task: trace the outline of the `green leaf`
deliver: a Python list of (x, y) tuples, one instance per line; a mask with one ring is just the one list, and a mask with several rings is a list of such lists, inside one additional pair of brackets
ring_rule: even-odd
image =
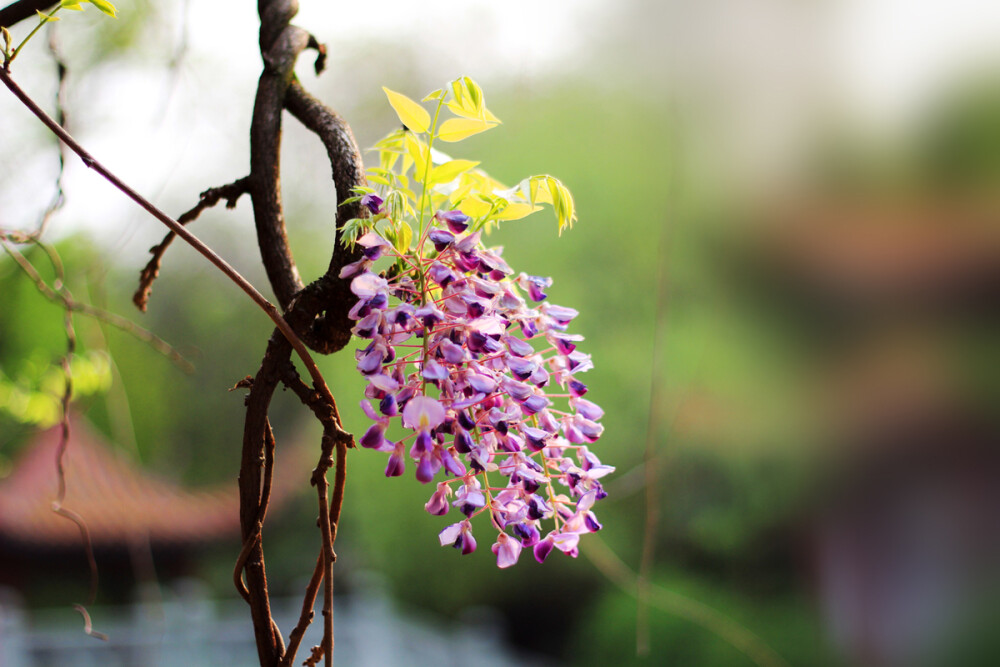
[(100, 11), (113, 18), (117, 18), (117, 10), (113, 4), (107, 0), (86, 0), (99, 9)]
[(548, 189), (552, 197), (553, 205), (558, 221), (558, 230), (561, 235), (564, 228), (572, 228), (573, 223), (576, 219), (575, 206), (573, 198), (570, 192), (559, 180), (549, 176), (547, 180)]
[(391, 105), (402, 123), (411, 130), (419, 132), (427, 132), (431, 121), (429, 113), (421, 106), (416, 102), (402, 94), (391, 90), (383, 86), (383, 89)]
[(353, 218), (344, 223), (341, 229), (341, 242), (343, 246), (348, 247), (352, 246), (356, 241), (366, 221), (360, 218)]
[(488, 130), (496, 126), (496, 123), (489, 123), (482, 120), (469, 118), (453, 118), (442, 123), (438, 130), (437, 136), (440, 140), (448, 142), (456, 142), (468, 137)]
[(433, 168), (428, 181), (428, 184), (449, 183), (463, 173), (475, 167), (481, 163), (469, 160), (458, 159), (449, 161)]
[(394, 244), (394, 246), (400, 254), (407, 254), (413, 237), (413, 232), (411, 227), (403, 221), (399, 226)]

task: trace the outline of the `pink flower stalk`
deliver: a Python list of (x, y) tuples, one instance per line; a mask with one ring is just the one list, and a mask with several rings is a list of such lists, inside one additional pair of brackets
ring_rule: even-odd
[[(370, 342), (356, 352), (357, 368), (369, 381), (362, 407), (373, 424), (360, 440), (364, 447), (390, 453), (386, 476), (403, 475), (407, 457), (415, 463), (415, 475), (423, 484), (442, 477), (424, 508), (434, 515), (444, 515), (454, 505), (466, 518), (440, 531), (441, 545), (453, 545), (465, 554), (476, 550), (470, 518), (485, 512), (499, 535), (492, 547), (499, 568), (514, 566), (526, 546), (541, 563), (554, 548), (575, 557), (580, 536), (602, 528), (591, 508), (606, 495), (599, 480), (615, 468), (602, 464), (587, 447), (603, 435), (601, 408), (583, 397), (588, 387), (577, 376), (593, 367), (590, 357), (577, 349), (584, 337), (566, 332), (577, 311), (547, 302), (551, 279), (523, 274), (515, 276), (498, 249), (485, 249), (471, 219), (460, 211), (438, 212), (413, 251), (404, 256), (374, 230), (358, 239), (365, 255), (348, 272), (357, 302), (351, 311), (355, 335)], [(373, 262), (384, 254), (397, 256), (399, 269), (387, 278), (372, 272)], [(402, 434), (395, 443), (385, 437), (393, 428)]]

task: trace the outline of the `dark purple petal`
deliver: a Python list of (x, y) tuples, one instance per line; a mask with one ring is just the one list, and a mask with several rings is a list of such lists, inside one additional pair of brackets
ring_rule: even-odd
[(444, 314), (442, 311), (432, 304), (426, 304), (415, 311), (414, 316), (421, 319), (425, 327), (430, 328), (444, 319)]
[(456, 344), (445, 338), (439, 343), (438, 350), (446, 363), (457, 364), (464, 362), (466, 358), (465, 350), (461, 346)]
[(436, 251), (440, 253), (455, 241), (455, 237), (451, 232), (444, 230), (438, 230), (436, 229), (429, 232), (428, 237), (435, 247)]
[(427, 274), (430, 279), (442, 287), (446, 287), (457, 279), (457, 275), (453, 271), (443, 264), (439, 262), (435, 262), (430, 267)]
[(384, 434), (387, 425), (384, 423), (376, 423), (369, 427), (360, 439), (360, 446), (373, 449), (381, 449), (385, 441)]
[(548, 399), (543, 396), (537, 395), (533, 395), (521, 404), (522, 410), (530, 416), (548, 407), (551, 403)]
[(557, 349), (561, 354), (568, 355), (576, 349), (576, 344), (570, 340), (567, 336), (555, 335), (551, 337)]
[(569, 392), (575, 397), (581, 397), (587, 393), (588, 389), (585, 384), (575, 379), (570, 379), (568, 386)]
[(428, 431), (423, 430), (418, 433), (411, 450), (411, 456), (423, 455), (431, 449), (433, 445), (433, 441)]
[(508, 356), (506, 360), (508, 367), (514, 376), (523, 381), (528, 379), (535, 371), (539, 367), (534, 362), (515, 356)]
[(550, 376), (547, 370), (542, 366), (538, 366), (528, 379), (531, 383), (540, 388), (546, 386), (550, 380)]
[(362, 338), (371, 338), (377, 330), (382, 318), (382, 314), (378, 311), (374, 311), (369, 313), (358, 322), (352, 330), (352, 333)]
[(441, 450), (441, 457), (442, 463), (445, 469), (457, 477), (465, 476), (466, 470), (465, 466), (461, 462), (453, 456), (449, 449), (443, 448)]
[(465, 231), (471, 218), (463, 213), (459, 210), (447, 211), (437, 211), (434, 216), (439, 222), (444, 222), (449, 228), (453, 232), (457, 234)]
[(541, 429), (528, 426), (523, 426), (522, 431), (528, 448), (535, 452), (541, 451), (546, 445), (546, 441), (551, 437), (549, 433)]
[(533, 554), (537, 562), (543, 563), (554, 548), (554, 542), (549, 535), (545, 539), (538, 542), (533, 546)]
[(439, 485), (438, 489), (434, 492), (429, 500), (425, 505), (425, 510), (433, 515), (442, 516), (448, 513), (450, 506), (446, 499), (447, 487)]
[(458, 424), (467, 430), (471, 430), (476, 427), (476, 423), (465, 410), (460, 410), (457, 414), (457, 418)]
[(456, 432), (454, 440), (454, 445), (457, 452), (464, 454), (468, 453), (471, 451), (473, 443), (471, 436), (467, 431), (460, 429), (456, 429)]
[(430, 455), (425, 453), (425, 454), (421, 456), (416, 469), (416, 478), (423, 483), (428, 483), (433, 479), (434, 471)]
[(525, 357), (533, 355), (536, 352), (531, 344), (514, 336), (505, 336), (503, 340), (511, 354), (521, 357)]
[(362, 374), (369, 375), (373, 374), (379, 371), (384, 358), (383, 352), (376, 348), (366, 353), (358, 363), (357, 368)]
[(497, 385), (496, 381), (486, 375), (475, 373), (470, 373), (467, 377), (467, 381), (470, 387), (479, 393), (486, 394), (490, 394), (495, 390)]
[(467, 555), (472, 553), (476, 550), (477, 542), (470, 531), (464, 532), (459, 539), (461, 544), (456, 544), (456, 548), (461, 548), (462, 555)]
[(513, 525), (512, 529), (514, 533), (521, 541), (522, 546), (527, 547), (531, 547), (538, 543), (540, 537), (538, 529), (532, 524), (522, 522)]
[(388, 394), (381, 399), (379, 407), (381, 414), (388, 416), (395, 416), (399, 413), (398, 404), (396, 398), (393, 394)]
[(364, 194), (360, 201), (361, 206), (367, 207), (372, 212), (370, 213), (378, 214), (383, 203), (383, 199), (377, 195), (372, 193)]
[(393, 477), (402, 475), (405, 470), (405, 463), (403, 457), (402, 452), (397, 449), (394, 453), (390, 455), (385, 472), (385, 477)]

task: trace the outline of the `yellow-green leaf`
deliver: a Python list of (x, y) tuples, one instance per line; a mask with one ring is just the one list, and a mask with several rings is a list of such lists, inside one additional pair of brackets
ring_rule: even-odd
[(468, 160), (456, 159), (442, 164), (433, 168), (429, 178), (429, 184), (449, 183), (463, 173), (477, 166), (480, 162)]
[(426, 102), (430, 101), (434, 101), (444, 96), (445, 92), (442, 88), (437, 90), (433, 91), (424, 97), (421, 101)]
[(493, 123), (499, 124), (502, 122), (488, 109), (484, 107), (480, 110), (469, 110), (455, 102), (449, 102), (445, 104), (455, 115), (463, 118), (483, 120)]
[(572, 195), (568, 189), (559, 181), (550, 175), (547, 179), (547, 185), (553, 201), (553, 206), (557, 216), (558, 222), (558, 228), (560, 235), (564, 228), (572, 228), (572, 224), (576, 219), (575, 207)]
[(476, 218), (482, 217), (488, 214), (492, 208), (490, 204), (477, 197), (468, 197), (457, 203), (456, 207), (467, 215)]
[(114, 5), (107, 0), (87, 0), (105, 14), (113, 18), (117, 18), (117, 11)]
[(462, 118), (453, 118), (442, 123), (438, 130), (437, 136), (440, 140), (448, 142), (456, 142), (468, 137), (488, 130), (496, 126), (496, 123), (489, 123), (478, 119)]
[(52, 16), (44, 13), (39, 10), (36, 10), (42, 24), (49, 22), (59, 21), (61, 19), (58, 17)]
[(429, 113), (419, 104), (406, 96), (402, 94), (383, 87), (390, 104), (396, 112), (400, 120), (405, 126), (411, 130), (419, 132), (427, 132), (431, 121)]
[(402, 254), (406, 254), (408, 251), (412, 241), (413, 233), (412, 228), (404, 222), (400, 224), (395, 241), (395, 249)]
[(541, 209), (541, 207), (525, 203), (511, 203), (499, 214), (493, 217), (497, 220), (502, 220), (509, 221), (521, 219)]
[(422, 182), (424, 179), (425, 172), (427, 165), (427, 146), (415, 136), (409, 133), (406, 138), (406, 146), (409, 157), (413, 160), (414, 168), (414, 175), (417, 181)]
[(74, 11), (83, 11), (83, 8), (79, 0), (61, 0), (60, 5), (61, 8)]

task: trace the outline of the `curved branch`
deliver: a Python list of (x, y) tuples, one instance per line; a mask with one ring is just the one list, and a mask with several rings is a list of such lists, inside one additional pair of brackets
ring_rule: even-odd
[(285, 95), (294, 74), (294, 66), (298, 55), (309, 45), (310, 37), (306, 31), (287, 24), (297, 9), (295, 3), (286, 1), (274, 2), (261, 9), (261, 51), (264, 61), (264, 68), (259, 80), (250, 131), (251, 151), (250, 193), (252, 198), (259, 246), (264, 267), (281, 309), (286, 310), (295, 294), (303, 287), (288, 242), (281, 200), (280, 173), (281, 118)]
[(36, 11), (41, 11), (45, 12), (59, 3), (51, 0), (18, 0), (0, 10), (0, 26), (8, 28), (25, 19), (36, 16)]
[[(311, 314), (309, 328), (296, 329), (310, 347), (320, 353), (327, 354), (340, 350), (349, 342), (353, 323), (347, 315), (356, 300), (350, 290), (348, 281), (338, 278), (342, 267), (360, 258), (360, 249), (356, 247), (347, 249), (340, 242), (340, 229), (348, 220), (366, 215), (367, 211), (357, 202), (337, 206), (336, 231), (330, 264), (325, 275), (305, 288), (296, 298), (293, 307)], [(350, 197), (353, 188), (367, 184), (360, 152), (350, 127), (342, 117), (312, 96), (297, 82), (292, 82), (285, 99), (285, 105), (289, 112), (308, 129), (315, 133), (325, 146), (329, 157), (336, 194), (340, 203)]]

